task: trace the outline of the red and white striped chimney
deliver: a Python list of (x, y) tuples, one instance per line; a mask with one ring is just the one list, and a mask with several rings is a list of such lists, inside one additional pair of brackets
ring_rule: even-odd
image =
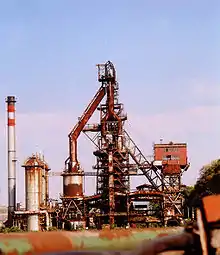
[(15, 105), (16, 101), (15, 96), (9, 96), (6, 98), (7, 108), (7, 119), (8, 131), (7, 135), (8, 139), (8, 222), (11, 227), (13, 224), (13, 219), (12, 215), (16, 208), (16, 143), (15, 124), (16, 126), (15, 119)]

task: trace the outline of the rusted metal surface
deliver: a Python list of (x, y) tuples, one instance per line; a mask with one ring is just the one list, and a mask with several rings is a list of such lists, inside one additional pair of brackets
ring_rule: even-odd
[[(109, 61), (104, 64), (98, 64), (98, 80), (101, 84), (100, 88), (89, 104), (69, 135), (69, 143), (70, 153), (69, 157), (66, 161), (66, 170), (63, 174), (63, 205), (66, 219), (71, 215), (70, 221), (76, 217), (76, 207), (78, 213), (80, 210), (81, 220), (89, 221), (88, 217), (94, 215), (93, 222), (99, 228), (107, 224), (111, 226), (115, 225), (123, 227), (133, 221), (135, 213), (139, 214), (142, 213), (142, 217), (137, 216), (145, 223), (151, 218), (160, 217), (155, 221), (164, 224), (163, 205), (163, 197), (162, 190), (167, 190), (169, 193), (165, 200), (173, 208), (167, 209), (168, 213), (176, 211), (180, 214), (182, 213), (175, 203), (183, 202), (178, 198), (173, 198), (167, 185), (170, 182), (165, 180), (161, 174), (162, 170), (153, 165), (144, 155), (124, 129), (124, 123), (127, 119), (127, 115), (123, 113), (123, 104), (119, 102), (119, 86), (117, 80), (115, 66)], [(97, 140), (90, 139), (96, 145), (97, 149), (94, 154), (96, 156), (97, 162), (94, 167), (97, 171), (97, 184), (95, 196), (81, 200), (77, 200), (77, 196), (83, 198), (83, 172), (77, 158), (77, 139), (82, 131), (87, 134), (88, 131), (97, 132)], [(130, 192), (130, 179), (129, 174), (132, 170), (136, 171), (141, 170), (146, 177), (151, 187), (147, 190), (143, 191)], [(146, 202), (153, 201), (158, 203), (160, 208), (151, 216), (153, 208), (134, 209), (134, 203), (139, 201)], [(100, 112), (100, 122), (92, 125), (85, 126), (97, 107)], [(106, 94), (106, 101), (100, 105), (101, 102)], [(180, 148), (180, 143), (178, 149), (186, 149), (185, 145)], [(71, 176), (72, 172), (76, 176)], [(96, 195), (101, 195), (98, 199)], [(73, 201), (69, 201), (72, 196)], [(74, 203), (74, 206), (69, 206)], [(166, 183), (164, 186), (164, 179)]]
[[(68, 208), (63, 208), (64, 214), (66, 218), (68, 212), (70, 212), (72, 216), (71, 215), (73, 221), (77, 217), (78, 219), (78, 211), (82, 216), (82, 210), (84, 210), (83, 204), (77, 200), (79, 197), (83, 197), (83, 172), (78, 161), (77, 152), (77, 140), (80, 134), (90, 118), (102, 100), (106, 92), (105, 87), (100, 87), (99, 89), (85, 110), (77, 123), (71, 131), (69, 135), (69, 156), (65, 162), (66, 168), (64, 173), (62, 174), (63, 178), (63, 206)], [(75, 211), (72, 211), (70, 205), (74, 204)], [(73, 199), (73, 201), (70, 200), (71, 196)], [(76, 175), (77, 172), (80, 175)], [(74, 175), (70, 174), (74, 173)], [(76, 210), (77, 207), (77, 212)]]
[[(101, 132), (98, 138), (99, 143), (97, 145), (98, 150), (95, 153), (97, 161), (95, 168), (97, 171), (97, 185), (96, 190), (97, 194), (101, 194), (102, 196), (99, 202), (101, 205), (100, 210), (102, 215), (96, 222), (97, 227), (101, 227), (102, 224), (109, 224), (111, 228), (114, 225), (126, 224), (128, 221), (128, 199), (127, 192), (130, 186), (129, 172), (128, 169), (129, 165), (128, 158), (128, 152), (123, 149), (123, 123), (126, 118), (123, 118), (123, 105), (118, 100), (118, 84), (116, 80), (116, 72), (112, 62), (108, 62), (103, 65), (98, 65), (98, 79), (106, 89), (107, 93), (106, 102), (100, 106), (100, 124), (99, 124)], [(88, 211), (93, 210), (93, 203), (88, 201), (87, 205)]]
[(63, 186), (63, 191), (65, 195), (63, 198), (76, 198), (80, 196), (82, 197), (83, 196), (82, 189), (82, 185), (74, 184), (68, 184)]
[(80, 134), (90, 118), (91, 118), (92, 115), (97, 108), (99, 104), (102, 100), (106, 92), (105, 88), (103, 87), (101, 87), (97, 92), (79, 120), (70, 133), (69, 136), (70, 141), (69, 142), (70, 147), (69, 149), (70, 155), (68, 159), (69, 161), (69, 172), (78, 172), (79, 170), (79, 163), (77, 157), (77, 140)]
[[(151, 222), (156, 218), (155, 223), (164, 224), (164, 218), (169, 214), (176, 216), (182, 215), (182, 211), (179, 205), (183, 204), (182, 198), (180, 193), (181, 181), (181, 172), (188, 168), (183, 166), (187, 160), (187, 148), (186, 144), (181, 144), (155, 145), (155, 160), (165, 156), (180, 157), (180, 163), (174, 166), (169, 163), (174, 163), (174, 158), (169, 161), (162, 159), (163, 163), (161, 168), (144, 155), (123, 127), (128, 115), (124, 113), (124, 108), (123, 104), (119, 102), (119, 86), (117, 80), (115, 66), (109, 61), (104, 64), (98, 64), (98, 80), (101, 84), (99, 89), (69, 134), (69, 156), (65, 162), (65, 169), (62, 174), (63, 178), (63, 185), (62, 208), (57, 209), (59, 205), (54, 206), (54, 215), (53, 219), (56, 219), (55, 225), (60, 228), (73, 222), (87, 222), (87, 227), (95, 227), (88, 225), (91, 216), (96, 227), (101, 228), (106, 225), (122, 227), (127, 226), (136, 219), (142, 219), (142, 223)], [(33, 215), (33, 211), (44, 210), (48, 210), (47, 203), (49, 196), (48, 175), (49, 167), (44, 160), (35, 155), (27, 160), (24, 166), (26, 174), (26, 182), (27, 212), (32, 215), (28, 218), (30, 219), (35, 217), (35, 221), (29, 222), (37, 222), (38, 215)], [(97, 149), (95, 153), (96, 159), (95, 172), (90, 172), (85, 174), (79, 163), (77, 155), (77, 144), (79, 135), (82, 131), (87, 134), (88, 131), (97, 132), (96, 136), (89, 139), (96, 145)], [(85, 175), (96, 176), (97, 180), (96, 194), (86, 198), (83, 193), (83, 179)], [(141, 173), (145, 176), (148, 183), (147, 186), (137, 187), (137, 191), (130, 192), (130, 175), (138, 175)], [(10, 131), (15, 124), (14, 111), (14, 96), (8, 99), (8, 124)], [(85, 126), (97, 108), (100, 112), (100, 118), (99, 122), (92, 125)], [(11, 187), (12, 181), (14, 184), (14, 177), (10, 176), (10, 189), (13, 198), (15, 192)], [(146, 203), (143, 207), (135, 207), (135, 202)], [(152, 202), (157, 204), (160, 207), (155, 211)], [(9, 208), (12, 208), (12, 199), (9, 203)], [(101, 102), (106, 95), (106, 102)], [(37, 223), (34, 229), (37, 230)], [(141, 223), (137, 220), (137, 224)]]
[(83, 195), (82, 190), (82, 184), (73, 184), (71, 183), (66, 185), (64, 184), (63, 188), (63, 192), (65, 195), (65, 197), (69, 197), (67, 198), (71, 197), (75, 198)]
[(186, 165), (188, 164), (187, 149), (187, 144), (185, 143), (175, 143), (172, 142), (168, 143), (154, 144), (154, 160), (158, 161), (162, 160), (164, 164), (165, 163), (170, 162), (170, 164), (175, 164), (178, 160), (178, 164), (182, 166)]
[(41, 208), (46, 208), (47, 204), (48, 194), (48, 174), (45, 173), (49, 171), (49, 166), (41, 156), (37, 154), (33, 154), (32, 156), (27, 158), (23, 165), (25, 169), (25, 188), (26, 208), (26, 212), (16, 212), (17, 218), (21, 214), (27, 214), (28, 220), (28, 230), (33, 231), (38, 231), (40, 223), (39, 220), (39, 216), (38, 212), (39, 212)]
[(85, 200), (93, 200), (100, 199), (101, 198), (101, 194), (97, 195), (96, 195), (84, 197)]
[(137, 191), (131, 192), (129, 195), (130, 197), (135, 196), (140, 196), (138, 195), (147, 196), (154, 196), (163, 197), (164, 195), (162, 192), (152, 191), (139, 190)]
[[(159, 168), (144, 155), (124, 128), (125, 121), (127, 120), (127, 116), (124, 112), (124, 108), (123, 104), (119, 102), (119, 86), (117, 80), (115, 66), (109, 61), (104, 64), (98, 65), (98, 79), (101, 84), (99, 89), (69, 134), (69, 156), (65, 162), (65, 169), (62, 174), (63, 180), (63, 185), (62, 208), (56, 211), (56, 226), (70, 225), (74, 222), (87, 222), (87, 227), (94, 227), (101, 228), (106, 225), (122, 227), (127, 226), (137, 218), (141, 219), (144, 224), (148, 221), (152, 224), (152, 218), (157, 218), (154, 222), (164, 225), (164, 212), (182, 212), (175, 203), (181, 203), (179, 197), (174, 197), (170, 189), (171, 186), (165, 175), (162, 168)], [(95, 171), (91, 175), (96, 175), (97, 179), (96, 186), (96, 195), (89, 197), (85, 197), (83, 193), (83, 178), (86, 175), (80, 165), (77, 154), (77, 144), (79, 135), (82, 131), (86, 134), (90, 131), (94, 133), (97, 132), (96, 139), (90, 137), (90, 140), (96, 145), (97, 149), (94, 153), (96, 160)], [(48, 174), (46, 169), (41, 169), (38, 186), (40, 195), (39, 202), (41, 207), (45, 206), (44, 202), (48, 197)], [(145, 176), (148, 183), (146, 190), (130, 192), (130, 177), (131, 173), (138, 175), (141, 173)], [(97, 108), (100, 112), (100, 118), (99, 122), (86, 127), (87, 123)], [(143, 207), (134, 208), (136, 202), (146, 203)], [(170, 207), (163, 211), (164, 206), (163, 197)], [(159, 207), (155, 210), (152, 202), (157, 203)], [(106, 95), (106, 102), (101, 102)], [(165, 198), (163, 191), (168, 192)], [(89, 222), (93, 222), (95, 224), (90, 226)], [(135, 218), (135, 212), (138, 217)]]
[(64, 174), (63, 175), (63, 193), (64, 197), (78, 197), (83, 196), (83, 176), (77, 175), (70, 173), (66, 173)]
[[(164, 202), (164, 211), (165, 221), (169, 220), (170, 216), (174, 216), (177, 217), (177, 214), (183, 216), (183, 196), (181, 192), (181, 183), (182, 173), (188, 169), (187, 147), (187, 143), (175, 143), (172, 142), (168, 143), (154, 144), (154, 160), (160, 162), (161, 162), (161, 166), (157, 166), (161, 171), (163, 179), (163, 190), (167, 195)], [(175, 201), (170, 204), (171, 201)]]
[(182, 172), (179, 164), (173, 164), (175, 165), (168, 164), (167, 166), (166, 164), (162, 170), (162, 173), (165, 175), (178, 175), (182, 173), (180, 172)]
[(15, 255), (47, 253), (52, 252), (84, 251), (104, 251), (125, 250), (129, 250), (133, 249), (143, 242), (143, 240), (151, 240), (159, 236), (163, 233), (163, 236), (176, 234), (182, 232), (182, 229), (168, 229), (170, 230), (162, 229), (153, 229), (151, 230), (134, 231), (126, 230), (114, 230), (93, 231), (71, 232), (35, 232), (14, 234), (0, 234), (0, 250), (5, 254)]
[[(125, 225), (133, 221), (135, 213), (140, 215), (140, 211), (134, 210), (133, 202), (134, 203), (141, 200), (147, 202), (153, 199), (155, 194), (146, 193), (142, 192), (138, 193), (130, 193), (130, 183), (129, 172), (133, 169), (140, 169), (147, 178), (153, 188), (154, 192), (160, 193), (159, 184), (157, 182), (160, 176), (156, 169), (151, 169), (151, 164), (143, 155), (140, 150), (128, 134), (123, 127), (124, 121), (127, 120), (127, 116), (123, 112), (123, 104), (119, 103), (118, 92), (119, 94), (119, 88), (116, 77), (116, 72), (113, 64), (109, 61), (105, 64), (98, 65), (98, 79), (102, 85), (106, 87), (107, 95), (106, 102), (99, 107), (100, 113), (100, 123), (94, 125), (102, 131), (98, 137), (96, 145), (98, 149), (94, 154), (97, 158), (97, 162), (94, 168), (97, 170), (97, 189), (96, 193), (103, 196), (94, 204), (95, 200), (93, 201), (89, 199), (86, 200), (86, 213), (96, 209), (101, 211), (98, 215), (96, 214), (96, 226), (101, 228), (101, 225), (107, 224), (121, 226)], [(142, 219), (144, 224), (149, 218), (146, 212), (146, 208), (142, 208), (142, 217), (137, 218)], [(131, 163), (131, 157), (134, 163)], [(101, 218), (97, 219), (99, 214)], [(162, 200), (158, 202), (161, 204)], [(161, 216), (161, 221), (163, 220)]]
[[(26, 211), (30, 211), (30, 212), (34, 211), (38, 211), (40, 207), (42, 191), (42, 184), (41, 180), (43, 163), (42, 162), (37, 156), (33, 155), (33, 156), (27, 159), (24, 165), (25, 169), (25, 176), (26, 196)], [(39, 229), (39, 217), (37, 213), (36, 214), (28, 215), (28, 230), (31, 231), (38, 231)]]

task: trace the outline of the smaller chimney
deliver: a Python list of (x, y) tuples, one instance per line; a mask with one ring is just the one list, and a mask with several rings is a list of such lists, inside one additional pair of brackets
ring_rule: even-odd
[(8, 142), (8, 222), (9, 226), (13, 226), (13, 213), (16, 209), (16, 145), (15, 124), (16, 126), (15, 117), (15, 105), (16, 101), (15, 96), (9, 96), (6, 98), (7, 108), (7, 122), (8, 130), (7, 134)]

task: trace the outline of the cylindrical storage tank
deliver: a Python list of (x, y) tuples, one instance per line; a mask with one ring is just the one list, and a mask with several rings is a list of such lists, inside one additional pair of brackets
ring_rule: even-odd
[(83, 195), (83, 177), (82, 175), (78, 175), (74, 173), (67, 173), (63, 174), (63, 193), (64, 197), (82, 197)]
[[(25, 169), (26, 178), (26, 210), (32, 213), (39, 210), (39, 169), (36, 167), (29, 167)], [(31, 231), (38, 231), (39, 229), (38, 214), (34, 215), (29, 215), (28, 218), (28, 230)]]
[(39, 183), (41, 179), (42, 169), (42, 163), (34, 154), (33, 156), (27, 159), (24, 165), (25, 169), (25, 185), (26, 193), (26, 209), (29, 213), (28, 218), (28, 231), (39, 231), (39, 217), (38, 215), (40, 207), (41, 196), (40, 191), (40, 187)]

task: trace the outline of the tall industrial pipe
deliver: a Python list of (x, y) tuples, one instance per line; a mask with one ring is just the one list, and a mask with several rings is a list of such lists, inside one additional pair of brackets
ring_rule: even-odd
[(8, 141), (8, 223), (11, 227), (13, 224), (13, 219), (12, 215), (15, 210), (16, 206), (16, 144), (15, 127), (16, 123), (15, 122), (15, 105), (16, 101), (15, 96), (9, 96), (6, 98), (7, 108), (7, 116), (8, 122), (7, 120), (8, 130), (8, 135), (7, 133)]
[(39, 216), (41, 197), (41, 189), (42, 171), (43, 166), (42, 162), (38, 156), (33, 154), (31, 158), (30, 156), (25, 162), (23, 166), (25, 169), (25, 181), (26, 203), (26, 211), (29, 215), (28, 216), (28, 231), (39, 231)]

